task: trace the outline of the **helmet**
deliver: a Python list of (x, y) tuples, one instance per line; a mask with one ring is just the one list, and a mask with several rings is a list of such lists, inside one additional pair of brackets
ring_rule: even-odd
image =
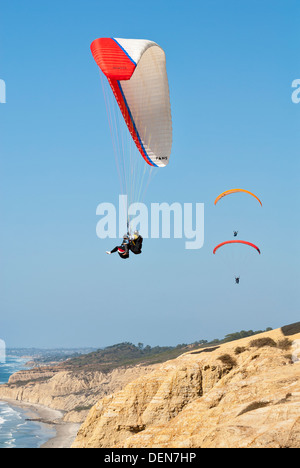
[(134, 230), (134, 235), (139, 236), (139, 232), (137, 229), (135, 232)]

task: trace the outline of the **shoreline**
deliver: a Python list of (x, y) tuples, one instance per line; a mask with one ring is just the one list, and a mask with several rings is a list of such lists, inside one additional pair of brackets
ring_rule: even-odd
[(39, 448), (70, 448), (75, 439), (81, 424), (77, 423), (67, 423), (62, 420), (64, 414), (62, 411), (53, 409), (42, 405), (25, 402), (7, 398), (1, 398), (0, 401), (2, 401), (13, 407), (16, 407), (21, 409), (27, 413), (28, 419), (30, 421), (48, 425), (56, 431), (56, 435), (40, 446)]

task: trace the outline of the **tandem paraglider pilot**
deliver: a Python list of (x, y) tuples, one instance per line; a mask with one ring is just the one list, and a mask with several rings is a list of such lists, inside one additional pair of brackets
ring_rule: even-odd
[(142, 250), (143, 238), (139, 233), (139, 231), (135, 231), (133, 236), (132, 236), (130, 240), (129, 247), (131, 251), (132, 252), (137, 255), (142, 253)]
[(110, 255), (117, 252), (122, 259), (126, 259), (129, 258), (129, 253), (130, 251), (136, 255), (141, 254), (142, 252), (143, 237), (139, 234), (139, 231), (135, 231), (132, 237), (128, 234), (124, 235), (123, 238), (122, 244), (120, 246), (116, 246), (113, 250), (105, 252), (109, 255)]
[(107, 254), (110, 255), (113, 253), (119, 252), (118, 253), (120, 257), (120, 258), (125, 259), (129, 258), (129, 245), (130, 241), (128, 237), (128, 235), (124, 235), (123, 238), (122, 244), (120, 246), (116, 246), (113, 250), (109, 251), (106, 251)]

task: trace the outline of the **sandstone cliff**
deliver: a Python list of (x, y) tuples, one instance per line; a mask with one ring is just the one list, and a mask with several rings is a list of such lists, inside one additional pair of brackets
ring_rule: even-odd
[(10, 377), (8, 384), (0, 386), (0, 399), (11, 399), (28, 403), (41, 405), (65, 412), (64, 421), (79, 423), (84, 421), (91, 407), (104, 396), (116, 392), (133, 380), (154, 370), (156, 365), (150, 366), (121, 367), (106, 373), (94, 371), (73, 372), (69, 370), (64, 370), (63, 366), (43, 367), (17, 372)]
[(283, 447), (300, 448), (300, 322), (286, 327), (212, 348), (202, 349), (185, 354), (176, 359), (160, 365), (153, 371), (133, 381), (120, 391), (103, 398), (92, 408), (73, 445), (74, 448), (85, 447), (112, 447), (205, 448), (254, 448), (261, 447), (276, 448)]

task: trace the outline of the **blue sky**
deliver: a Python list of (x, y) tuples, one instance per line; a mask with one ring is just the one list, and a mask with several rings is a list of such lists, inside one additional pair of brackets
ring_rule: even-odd
[[(300, 77), (298, 59), (300, 6), (297, 0), (242, 0), (120, 2), (82, 1), (1, 1), (0, 59), (0, 78), (6, 81), (8, 103), (0, 105), (1, 153), (0, 213), (1, 303), (0, 336), (10, 346), (64, 347), (85, 346), (104, 346), (124, 341), (154, 345), (174, 345), (204, 339), (222, 338), (225, 334), (244, 329), (276, 328), (299, 320), (299, 143), (300, 105), (291, 103), (292, 81)], [(144, 38), (156, 41), (166, 51), (173, 121), (173, 147), (170, 165), (157, 175), (149, 189), (147, 202), (205, 202), (205, 246), (197, 251), (184, 250), (184, 240), (147, 240), (143, 255), (122, 263), (117, 256), (104, 255), (115, 242), (96, 238), (96, 206), (103, 201), (117, 203), (119, 186), (98, 70), (89, 49), (91, 42), (99, 37)], [(250, 259), (240, 286), (236, 286), (225, 265), (212, 255), (213, 246), (232, 236), (233, 228), (262, 249), (261, 257)], [(250, 197), (241, 196), (224, 198), (216, 208), (213, 202), (219, 193), (235, 186), (254, 191), (263, 200), (263, 209)]]

